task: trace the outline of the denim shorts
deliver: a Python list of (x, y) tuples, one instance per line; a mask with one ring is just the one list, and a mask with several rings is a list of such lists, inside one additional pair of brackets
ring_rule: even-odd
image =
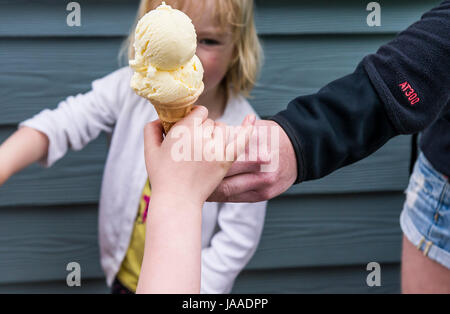
[(421, 154), (416, 162), (413, 173), (411, 177), (409, 185), (405, 192), (406, 194), (406, 199), (400, 219), (402, 231), (412, 244), (416, 246), (418, 250), (422, 251), (424, 255), (450, 269), (450, 184), (447, 177), (435, 170), (423, 154)]

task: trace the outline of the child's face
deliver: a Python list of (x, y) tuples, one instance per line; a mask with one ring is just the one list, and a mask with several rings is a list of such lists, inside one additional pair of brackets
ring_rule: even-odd
[(214, 20), (214, 1), (205, 1), (204, 11), (193, 17), (193, 23), (196, 29), (198, 42), (197, 49), (197, 55), (200, 59), (204, 68), (204, 75), (205, 93), (215, 91), (225, 76), (233, 57), (234, 47), (231, 30), (231, 26), (226, 29), (224, 29), (218, 25), (217, 21)]

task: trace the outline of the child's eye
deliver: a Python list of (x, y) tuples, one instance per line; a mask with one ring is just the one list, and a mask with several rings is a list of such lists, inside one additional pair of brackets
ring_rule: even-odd
[(219, 41), (212, 39), (203, 39), (198, 42), (201, 44), (214, 46), (212, 45), (219, 45), (220, 43)]

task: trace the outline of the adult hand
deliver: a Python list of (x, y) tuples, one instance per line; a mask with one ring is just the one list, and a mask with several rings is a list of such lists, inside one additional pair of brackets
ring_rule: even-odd
[[(267, 142), (262, 144), (268, 147), (267, 154), (261, 154), (261, 143), (258, 144), (258, 157), (256, 161), (249, 161), (251, 153), (251, 145), (247, 147), (246, 156), (246, 161), (239, 161), (235, 162), (226, 177), (215, 191), (208, 199), (208, 201), (219, 202), (257, 202), (267, 200), (276, 197), (284, 192), (293, 185), (297, 177), (297, 164), (295, 152), (291, 142), (284, 130), (276, 123), (272, 121), (261, 120), (256, 122), (253, 135), (263, 139), (267, 133)], [(274, 166), (272, 171), (266, 172), (261, 171), (261, 168), (271, 164)], [(273, 136), (278, 136), (278, 145), (273, 145), (274, 141)], [(249, 143), (257, 142), (252, 139)], [(269, 145), (266, 143), (273, 143)]]

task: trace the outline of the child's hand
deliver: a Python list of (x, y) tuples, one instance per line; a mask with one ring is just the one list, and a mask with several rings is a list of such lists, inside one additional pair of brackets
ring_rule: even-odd
[[(255, 123), (256, 117), (248, 116), (244, 121), (241, 127), (234, 127), (234, 132), (226, 132), (228, 127), (207, 118), (208, 112), (205, 107), (196, 107), (187, 117), (175, 125), (163, 141), (163, 129), (159, 121), (155, 121), (146, 125), (144, 133), (146, 166), (152, 189), (152, 195), (159, 195), (168, 198), (177, 198), (201, 206), (222, 180), (235, 160), (244, 152)], [(213, 156), (207, 152), (215, 152), (223, 150), (222, 158), (217, 158), (220, 154)], [(227, 149), (231, 154), (226, 155)]]

